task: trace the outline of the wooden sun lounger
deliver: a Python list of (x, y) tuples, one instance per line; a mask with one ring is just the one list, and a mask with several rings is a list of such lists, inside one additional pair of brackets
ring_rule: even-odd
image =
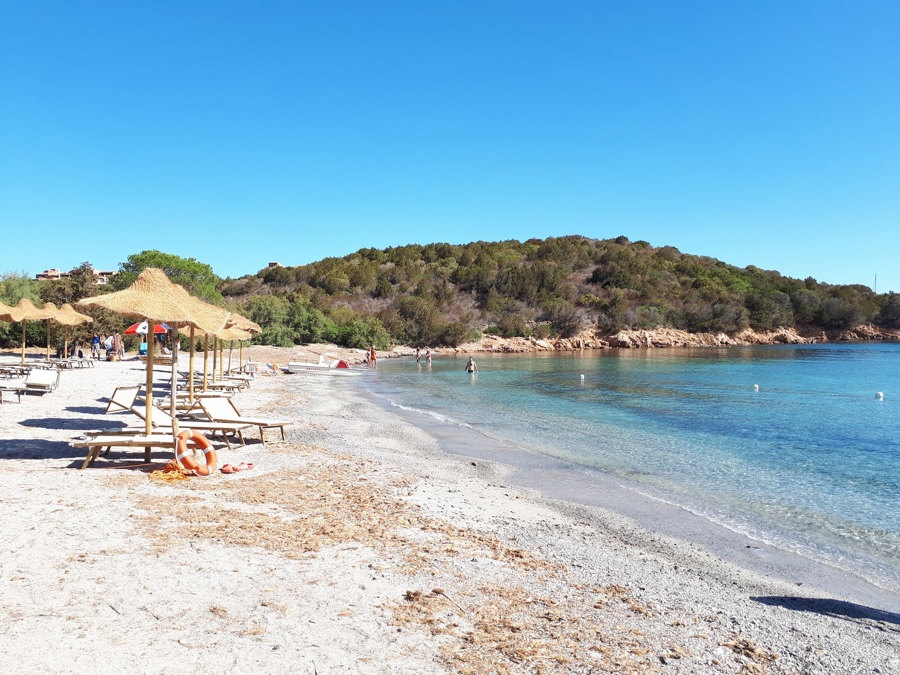
[(28, 375), (32, 369), (32, 366), (28, 365), (9, 364), (0, 365), (0, 377), (7, 379), (16, 379), (24, 377)]
[[(181, 430), (189, 429), (206, 434), (220, 434), (228, 448), (232, 449), (231, 443), (228, 434), (235, 434), (240, 440), (242, 446), (246, 444), (243, 435), (244, 430), (248, 429), (253, 425), (240, 423), (211, 421), (204, 419), (179, 419), (178, 424)], [(166, 411), (155, 407), (152, 412), (151, 419), (153, 426), (157, 426), (172, 429), (173, 419)], [(147, 410), (145, 405), (134, 405), (130, 410), (142, 420), (146, 419)]]
[(46, 393), (54, 391), (57, 387), (59, 383), (59, 371), (55, 369), (34, 369), (25, 378), (23, 390), (28, 393)]
[(292, 423), (290, 420), (284, 420), (244, 416), (239, 413), (231, 398), (204, 398), (199, 400), (200, 407), (210, 420), (221, 422), (239, 423), (258, 427), (261, 441), (265, 444), (264, 429), (279, 428), (281, 433), (281, 439), (285, 441), (285, 426)]
[(104, 448), (109, 449), (113, 447), (138, 448), (144, 447), (145, 452), (145, 462), (149, 463), (151, 459), (151, 448), (165, 448), (174, 451), (176, 440), (171, 433), (162, 433), (147, 435), (140, 433), (130, 434), (124, 433), (122, 434), (102, 434), (70, 442), (71, 447), (88, 448), (88, 453), (80, 469), (84, 469), (91, 465)]
[(94, 367), (93, 359), (82, 357), (75, 356), (62, 359), (54, 359), (48, 362), (58, 369), (69, 369)]
[(18, 397), (19, 404), (23, 394), (38, 394), (42, 395), (53, 391), (57, 388), (59, 381), (59, 371), (55, 369), (33, 369), (26, 377), (24, 382), (7, 385), (0, 385), (0, 404), (3, 400), (3, 392), (14, 394)]

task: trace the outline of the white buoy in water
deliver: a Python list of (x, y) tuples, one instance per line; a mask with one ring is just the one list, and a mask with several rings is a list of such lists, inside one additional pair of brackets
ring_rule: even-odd
[(884, 396), (883, 392), (879, 392), (876, 392), (875, 397), (879, 400), (883, 400)]
[(759, 391), (759, 386), (758, 384), (754, 384), (753, 387), (754, 391)]

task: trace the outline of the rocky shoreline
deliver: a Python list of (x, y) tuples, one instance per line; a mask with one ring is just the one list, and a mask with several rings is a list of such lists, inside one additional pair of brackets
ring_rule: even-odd
[(654, 329), (624, 330), (610, 335), (589, 329), (572, 338), (556, 339), (539, 339), (532, 337), (505, 338), (486, 334), (479, 340), (441, 351), (445, 353), (485, 352), (492, 353), (519, 353), (553, 351), (573, 351), (589, 349), (629, 348), (633, 349), (723, 347), (786, 344), (808, 344), (830, 342), (900, 341), (900, 330), (883, 329), (870, 325), (861, 325), (849, 330), (828, 332), (824, 331), (803, 335), (792, 328), (781, 328), (771, 331), (759, 332), (748, 329), (735, 334), (717, 333), (693, 333), (671, 328), (659, 327)]

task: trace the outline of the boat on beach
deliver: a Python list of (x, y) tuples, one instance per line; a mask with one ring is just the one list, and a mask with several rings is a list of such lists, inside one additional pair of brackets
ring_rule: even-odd
[(283, 370), (288, 373), (294, 374), (298, 373), (336, 375), (345, 376), (357, 376), (368, 371), (362, 368), (351, 366), (347, 360), (335, 358), (327, 360), (325, 355), (320, 355), (318, 361), (314, 362), (300, 361), (289, 361)]

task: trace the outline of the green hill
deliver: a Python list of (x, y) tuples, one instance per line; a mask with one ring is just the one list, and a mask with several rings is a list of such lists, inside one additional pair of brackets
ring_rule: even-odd
[(810, 278), (799, 280), (754, 267), (739, 268), (712, 258), (690, 255), (668, 246), (656, 248), (643, 241), (631, 242), (625, 237), (602, 240), (571, 236), (541, 240), (411, 245), (380, 250), (367, 247), (342, 258), (329, 258), (304, 266), (267, 268), (255, 274), (223, 282), (219, 287), (226, 301), (264, 327), (256, 341), (287, 346), (295, 343), (327, 341), (347, 346), (455, 345), (487, 332), (509, 337), (524, 335), (568, 337), (591, 325), (608, 334), (626, 328), (672, 327), (693, 332), (736, 332), (747, 328), (762, 331), (784, 326), (805, 333), (846, 329), (867, 322), (886, 328), (900, 328), (900, 295), (878, 295), (863, 285), (829, 285)]

